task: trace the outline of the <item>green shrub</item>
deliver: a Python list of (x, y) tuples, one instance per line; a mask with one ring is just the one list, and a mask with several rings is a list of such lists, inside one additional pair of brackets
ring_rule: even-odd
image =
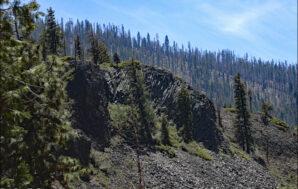
[(102, 172), (100, 170), (99, 173), (97, 175), (97, 179), (98, 183), (104, 186), (104, 187), (108, 187), (111, 183), (109, 177), (105, 176), (107, 175)]
[(160, 144), (162, 145), (157, 145), (155, 146), (157, 150), (161, 151), (162, 153), (166, 155), (170, 158), (172, 158), (176, 157), (175, 151), (170, 147), (171, 146)]
[(230, 159), (232, 157), (228, 154), (225, 154), (224, 151), (223, 153), (221, 149), (219, 152), (219, 156), (220, 154), (222, 156)]
[[(124, 60), (126, 61), (122, 61), (118, 66), (119, 67), (125, 67), (129, 64), (131, 64), (131, 60)], [(140, 61), (134, 60), (134, 64), (138, 66), (142, 65), (142, 63)]]
[(239, 148), (239, 145), (233, 142), (230, 142), (231, 145), (236, 148)]
[(271, 121), (275, 123), (273, 124), (279, 129), (283, 131), (288, 131), (290, 127), (289, 126), (288, 124), (281, 120), (275, 117), (272, 117)]
[(65, 56), (60, 59), (63, 61), (67, 61), (76, 59), (74, 57), (74, 56)]
[(180, 142), (179, 142), (181, 139), (181, 137), (179, 137), (176, 129), (174, 126), (170, 126), (168, 127), (169, 135), (169, 139), (172, 146), (178, 148), (180, 146)]
[(285, 184), (282, 182), (280, 183), (279, 184), (277, 188), (280, 189), (295, 189), (298, 187), (294, 185)]
[(121, 142), (122, 140), (120, 136), (118, 135), (114, 136), (113, 136), (110, 141), (110, 142), (112, 146), (113, 147), (114, 147), (118, 146)]
[(109, 175), (116, 171), (112, 168), (112, 166), (109, 154), (106, 152), (110, 152), (110, 148), (105, 148), (105, 152), (101, 152), (91, 148), (90, 154), (89, 156), (91, 164), (89, 164), (89, 171), (88, 168), (85, 172), (81, 173), (82, 176), (87, 175), (91, 173), (97, 177), (97, 182), (102, 185), (102, 186), (107, 187), (111, 184), (110, 183)]
[(195, 154), (200, 157), (204, 159), (209, 161), (213, 161), (213, 158), (204, 150), (206, 149), (201, 148), (197, 148), (199, 147), (195, 148)]
[(229, 111), (233, 113), (237, 113), (237, 109), (235, 108), (224, 108), (224, 109)]
[(93, 164), (94, 164), (95, 168), (100, 170), (106, 173), (111, 173), (112, 171), (111, 161), (109, 155), (109, 154), (98, 151), (92, 148), (90, 152), (90, 159)]
[(268, 169), (271, 174), (278, 178), (282, 180), (283, 178), (275, 171), (277, 170), (271, 169), (270, 168)]
[(182, 77), (179, 75), (175, 75), (175, 78), (181, 81), (183, 81)]
[(130, 110), (130, 106), (121, 104), (115, 104), (109, 103), (108, 107), (112, 123), (112, 131), (121, 132), (121, 130), (126, 124), (127, 120)]
[(234, 154), (247, 160), (248, 161), (252, 160), (245, 154), (236, 148), (232, 147), (230, 147), (230, 149), (232, 152)]
[(100, 66), (111, 67), (113, 67), (113, 63), (105, 62), (100, 64), (99, 63), (96, 65)]
[(191, 154), (198, 156), (201, 158), (202, 158), (209, 161), (213, 161), (212, 155), (211, 157), (202, 147), (201, 147), (196, 143), (195, 142), (185, 143), (183, 142), (181, 146), (182, 150), (186, 151)]

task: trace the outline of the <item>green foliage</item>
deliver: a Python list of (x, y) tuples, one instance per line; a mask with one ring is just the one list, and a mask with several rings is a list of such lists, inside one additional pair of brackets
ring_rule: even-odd
[(252, 160), (245, 154), (236, 148), (231, 146), (230, 149), (233, 154), (245, 159), (248, 161)]
[(99, 52), (98, 63), (101, 64), (106, 62), (110, 62), (110, 58), (108, 52), (108, 50), (103, 41), (99, 41), (98, 54)]
[(97, 182), (103, 186), (106, 187), (110, 186), (111, 182), (108, 176), (102, 172), (98, 172), (97, 177)]
[(181, 81), (183, 81), (182, 77), (179, 75), (175, 75), (175, 78)]
[[(1, 177), (1, 187), (22, 188), (49, 188), (53, 182), (57, 181), (66, 188), (69, 187), (69, 180), (65, 176), (69, 174), (73, 171), (74, 163), (66, 160), (60, 154), (66, 147), (66, 143), (72, 136), (72, 129), (70, 123), (70, 103), (66, 91), (67, 82), (70, 78), (71, 72), (67, 64), (55, 56), (47, 56), (44, 62), (40, 49), (33, 41), (31, 37), (31, 33), (35, 28), (34, 21), (40, 13), (36, 12), (38, 7), (35, 1), (20, 6), (19, 1), (15, 1), (12, 7), (5, 10), (1, 10), (0, 21), (0, 28), (1, 32), (0, 39), (0, 119), (1, 131), (0, 135), (1, 149), (0, 157), (1, 171), (5, 176)], [(19, 15), (14, 17), (8, 16), (16, 13)], [(0, 6), (4, 5), (4, 1), (0, 1)]]
[(43, 28), (39, 38), (39, 44), (42, 48), (42, 55), (44, 60), (46, 60), (47, 55), (53, 54), (55, 55), (62, 54), (60, 53), (62, 46), (62, 44), (63, 32), (59, 26), (56, 22), (54, 12), (54, 11), (51, 7), (46, 11), (48, 12), (46, 16), (44, 28)]
[(101, 152), (96, 150), (92, 148), (90, 152), (89, 158), (90, 156), (90, 161), (92, 162), (96, 169), (98, 169), (104, 172), (110, 172), (111, 168), (111, 164), (109, 154), (107, 153)]
[(266, 117), (270, 117), (269, 112), (273, 110), (272, 106), (263, 101), (262, 105), (261, 106), (262, 111)]
[(75, 39), (75, 60), (76, 60), (78, 56), (79, 60), (82, 60), (83, 57), (82, 56), (83, 54), (81, 44), (80, 37), (77, 35)]
[(282, 180), (283, 178), (277, 173), (275, 169), (270, 168), (268, 169), (271, 174), (278, 178)]
[(169, 135), (168, 126), (168, 122), (167, 118), (163, 115), (162, 117), (161, 130), (161, 140), (162, 144), (167, 145), (171, 144), (170, 143)]
[(129, 105), (117, 104), (113, 104), (109, 103), (108, 107), (111, 118), (112, 124), (112, 134), (126, 133), (129, 126), (127, 125), (128, 117), (128, 116), (131, 111), (130, 107)]
[(110, 62), (110, 57), (109, 57), (107, 48), (103, 42), (104, 41), (100, 41), (94, 33), (92, 29), (89, 32), (88, 38), (89, 38), (90, 47), (88, 50), (88, 52), (91, 56), (94, 64), (101, 64)]
[(93, 174), (96, 175), (98, 183), (102, 184), (104, 187), (108, 187), (110, 185), (110, 181), (109, 176), (110, 174), (114, 173), (114, 171), (112, 167), (112, 162), (111, 164), (110, 156), (108, 152), (110, 150), (105, 150), (105, 152), (101, 152), (91, 148), (90, 156), (90, 160), (92, 164), (93, 165), (89, 166)]
[(221, 149), (219, 152), (220, 153), (218, 154), (222, 156), (230, 159), (232, 157), (230, 155), (223, 152), (222, 151)]
[(271, 116), (269, 114), (270, 111), (272, 111), (272, 106), (268, 104), (263, 101), (262, 106), (261, 104), (262, 113), (263, 111), (262, 119), (264, 124), (267, 125), (268, 125), (268, 120)]
[(170, 144), (174, 147), (178, 148), (180, 146), (180, 142), (178, 142), (182, 140), (181, 137), (179, 137), (178, 133), (175, 126), (170, 126), (168, 127), (169, 135)]
[(112, 146), (113, 147), (114, 147), (118, 146), (121, 142), (122, 140), (120, 136), (118, 135), (116, 135), (112, 137), (110, 141), (110, 142)]
[(72, 56), (66, 56), (59, 58), (63, 61), (68, 61), (76, 59)]
[(251, 124), (249, 120), (250, 116), (250, 115), (247, 109), (246, 98), (246, 94), (244, 84), (240, 79), (240, 73), (238, 73), (234, 78), (234, 94), (236, 113), (236, 120), (234, 121), (234, 125), (236, 128), (236, 137), (242, 147), (242, 149), (247, 151), (245, 152), (250, 153), (251, 149), (252, 151), (253, 140), (251, 132)]
[(288, 131), (290, 127), (289, 126), (288, 124), (287, 124), (283, 121), (275, 117), (272, 117), (271, 120), (274, 124), (275, 126), (276, 127), (281, 130), (284, 131)]
[(178, 93), (177, 97), (176, 114), (177, 125), (180, 130), (181, 130), (181, 134), (185, 142), (189, 142), (193, 140), (193, 119), (191, 103), (190, 95), (188, 91), (185, 87), (184, 84), (181, 89)]
[(252, 92), (250, 88), (247, 92), (249, 102), (250, 110), (251, 112), (252, 110)]
[(171, 146), (160, 144), (161, 145), (156, 145), (155, 148), (160, 151), (164, 154), (168, 156), (169, 158), (173, 158), (176, 157), (175, 151), (171, 148)]
[(144, 79), (140, 70), (140, 66), (139, 62), (136, 62), (132, 59), (126, 67), (126, 72), (129, 78), (129, 96), (128, 103), (130, 104), (131, 108), (130, 116), (131, 120), (130, 122), (138, 136), (141, 143), (149, 144), (153, 142), (152, 138), (152, 134), (155, 128), (155, 115), (151, 104), (148, 98), (148, 94), (145, 87), (144, 83)]
[(118, 65), (120, 62), (121, 62), (119, 57), (117, 53), (115, 52), (113, 56), (113, 62)]
[(286, 184), (285, 185), (282, 181), (278, 186), (277, 188), (280, 189), (296, 189), (297, 187), (298, 186)]
[(197, 156), (204, 159), (209, 161), (213, 161), (212, 155), (211, 157), (202, 147), (200, 147), (196, 142), (192, 141), (194, 142), (186, 143), (182, 143), (181, 147), (182, 149), (183, 150), (189, 152), (189, 153)]
[(235, 148), (239, 148), (239, 145), (233, 142), (230, 142), (231, 145)]
[(229, 111), (233, 113), (237, 113), (237, 109), (235, 108), (224, 108), (224, 109)]

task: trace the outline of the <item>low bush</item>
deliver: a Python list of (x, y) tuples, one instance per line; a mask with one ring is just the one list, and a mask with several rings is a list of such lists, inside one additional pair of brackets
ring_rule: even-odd
[(229, 111), (233, 113), (237, 113), (237, 109), (235, 108), (224, 108), (224, 109)]
[(174, 126), (170, 126), (168, 127), (169, 135), (169, 139), (172, 146), (178, 148), (180, 146), (180, 142), (179, 142), (181, 139), (181, 137), (179, 137), (176, 129)]
[(206, 150), (201, 147), (196, 143), (194, 141), (190, 143), (185, 143), (183, 142), (181, 146), (182, 150), (183, 150), (189, 153), (194, 155), (199, 156), (199, 157), (209, 161), (213, 161), (213, 160), (212, 156), (209, 155), (206, 151)]
[(230, 159), (232, 157), (230, 155), (223, 152), (222, 151), (221, 149), (219, 152), (220, 153), (218, 154), (222, 156)]
[(74, 57), (74, 56), (65, 56), (60, 59), (63, 61), (67, 61), (76, 59)]
[(290, 127), (289, 126), (288, 124), (281, 120), (275, 117), (273, 117), (272, 116), (271, 121), (275, 123), (273, 124), (280, 130), (284, 131), (288, 131)]
[(161, 151), (162, 153), (166, 155), (170, 158), (172, 158), (176, 157), (175, 151), (170, 147), (171, 146), (160, 144), (162, 145), (159, 145), (155, 146), (157, 150)]
[(247, 155), (236, 148), (234, 147), (230, 147), (230, 149), (232, 152), (234, 154), (247, 160), (248, 161), (252, 160), (247, 156)]

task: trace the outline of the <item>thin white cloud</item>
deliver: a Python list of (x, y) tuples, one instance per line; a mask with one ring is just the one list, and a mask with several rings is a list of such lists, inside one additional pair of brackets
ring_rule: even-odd
[(238, 5), (227, 9), (227, 7), (217, 6), (212, 5), (205, 2), (200, 2), (197, 6), (197, 10), (206, 14), (205, 22), (213, 26), (218, 30), (225, 33), (239, 36), (247, 39), (251, 39), (255, 37), (255, 32), (256, 27), (260, 27), (263, 20), (263, 17), (272, 12), (276, 11), (280, 6), (277, 2), (260, 4), (252, 4), (246, 7)]

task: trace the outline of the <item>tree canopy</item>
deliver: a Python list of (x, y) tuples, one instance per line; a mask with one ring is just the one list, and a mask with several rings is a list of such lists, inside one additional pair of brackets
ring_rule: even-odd
[(1, 9), (0, 12), (0, 82), (0, 119), (1, 131), (0, 135), (1, 145), (0, 161), (1, 167), (1, 178), (0, 187), (11, 188), (50, 188), (52, 183), (56, 181), (65, 187), (68, 187), (67, 174), (72, 171), (75, 160), (59, 155), (59, 152), (66, 148), (66, 143), (72, 135), (72, 130), (69, 119), (71, 115), (69, 108), (70, 105), (65, 88), (68, 80), (70, 78), (71, 70), (67, 71), (67, 63), (62, 62), (56, 55), (46, 56), (46, 61), (43, 61), (41, 45), (34, 44), (31, 33), (35, 28), (34, 20), (41, 14), (38, 11), (38, 4), (34, 1), (22, 4), (18, 1), (0, 1), (0, 7), (7, 5), (9, 9)]

